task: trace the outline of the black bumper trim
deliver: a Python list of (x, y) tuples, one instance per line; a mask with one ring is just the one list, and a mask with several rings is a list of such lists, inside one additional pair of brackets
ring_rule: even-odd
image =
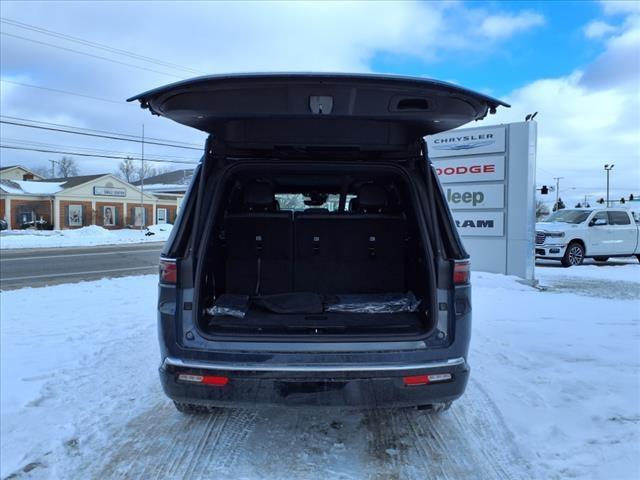
[[(188, 373), (203, 375), (212, 373), (211, 369), (177, 367), (164, 362), (160, 370), (161, 383), (167, 396), (176, 401), (181, 402), (223, 407), (290, 406), (382, 407), (406, 407), (427, 405), (452, 401), (460, 397), (465, 390), (469, 375), (469, 368), (463, 358), (462, 363), (440, 365), (422, 369), (414, 368), (387, 371), (383, 370), (368, 371), (354, 365), (340, 371), (309, 371), (239, 370), (235, 365), (222, 370), (215, 370), (215, 374), (229, 377), (228, 384), (221, 387), (193, 384), (178, 380), (178, 373)], [(402, 377), (408, 375), (450, 373), (453, 378), (448, 381), (416, 386), (405, 386)]]

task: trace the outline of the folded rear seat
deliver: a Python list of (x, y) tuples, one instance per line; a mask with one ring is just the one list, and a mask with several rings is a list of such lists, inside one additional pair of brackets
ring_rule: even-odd
[(365, 184), (359, 189), (357, 198), (352, 201), (350, 213), (296, 213), (294, 224), (295, 234), (294, 289), (298, 291), (308, 291), (322, 293), (371, 293), (404, 292), (404, 264), (406, 228), (404, 218), (401, 214), (384, 213), (388, 203), (387, 193), (382, 187), (372, 184)]
[(293, 240), (292, 211), (279, 211), (279, 207), (274, 195), (273, 187), (268, 182), (254, 181), (244, 186), (243, 201), (238, 212), (228, 214), (225, 220), (225, 231), (227, 250), (226, 275), (226, 293), (251, 295), (283, 293), (292, 291), (292, 244)]

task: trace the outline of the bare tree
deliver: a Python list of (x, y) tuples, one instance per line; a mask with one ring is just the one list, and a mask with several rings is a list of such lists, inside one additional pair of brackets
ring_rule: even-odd
[(537, 199), (536, 204), (536, 220), (539, 220), (547, 216), (551, 213), (549, 207), (542, 201)]
[(46, 166), (39, 166), (37, 167), (31, 168), (30, 170), (36, 174), (44, 178), (50, 178), (51, 176), (51, 169)]
[(118, 167), (118, 172), (116, 172), (116, 175), (124, 180), (129, 183), (135, 180), (136, 168), (133, 161), (132, 157), (127, 157), (126, 159), (121, 161)]
[(67, 156), (63, 156), (57, 163), (57, 171), (59, 176), (66, 178), (76, 176), (78, 175), (79, 171), (76, 161), (71, 157)]
[(141, 161), (137, 166), (135, 170), (136, 174), (136, 180), (140, 181), (140, 180), (148, 178), (157, 175), (157, 169), (151, 165), (150, 162), (144, 162), (143, 166)]

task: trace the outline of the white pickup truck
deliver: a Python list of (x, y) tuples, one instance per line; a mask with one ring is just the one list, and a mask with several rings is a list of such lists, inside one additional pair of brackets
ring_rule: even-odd
[(568, 267), (581, 264), (585, 258), (593, 258), (597, 261), (606, 262), (610, 257), (623, 256), (636, 256), (640, 262), (640, 245), (638, 221), (632, 211), (619, 208), (592, 209), (586, 208), (577, 208), (575, 209), (563, 209), (555, 212), (542, 222), (536, 223), (535, 253), (537, 258), (560, 260), (563, 266)]

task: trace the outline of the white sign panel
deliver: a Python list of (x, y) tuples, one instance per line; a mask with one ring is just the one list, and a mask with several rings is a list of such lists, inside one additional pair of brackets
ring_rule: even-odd
[(528, 280), (534, 280), (535, 194), (535, 168), (537, 127), (535, 122), (530, 121), (445, 132), (426, 138), (430, 160), (437, 173), (445, 197), (474, 269), (519, 276)]
[(453, 211), (452, 215), (458, 229), (459, 234), (463, 237), (472, 236), (488, 236), (495, 237), (504, 235), (504, 212), (471, 212)]
[(434, 162), (434, 166), (438, 175), (439, 179), (442, 184), (449, 183), (458, 183), (482, 181), (500, 181), (505, 179), (505, 161), (504, 156), (484, 156), (482, 157), (462, 158), (441, 160)]
[(464, 184), (462, 185), (447, 185), (443, 187), (444, 192), (448, 203), (451, 210), (468, 209), (500, 209), (504, 207), (504, 184)]
[(468, 129), (456, 131), (451, 131), (427, 137), (428, 153), (430, 158), (447, 157), (465, 155), (469, 155), (505, 152), (505, 127), (496, 127), (494, 128)]
[(94, 195), (99, 196), (126, 197), (126, 189), (122, 188), (102, 187), (94, 186)]

